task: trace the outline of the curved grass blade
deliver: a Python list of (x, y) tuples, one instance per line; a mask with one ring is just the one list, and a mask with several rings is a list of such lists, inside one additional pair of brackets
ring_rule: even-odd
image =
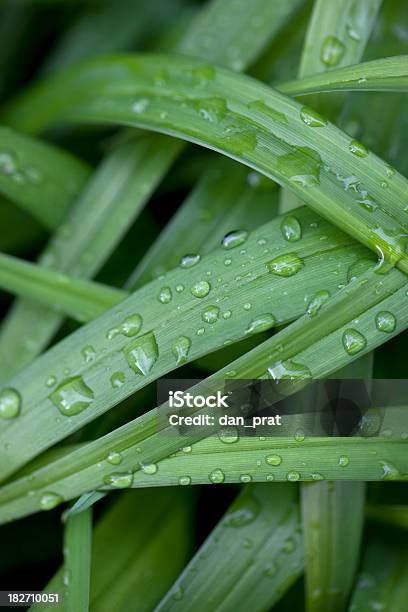
[(55, 229), (62, 220), (68, 206), (83, 187), (90, 174), (89, 169), (85, 163), (52, 145), (42, 141), (19, 133), (9, 128), (0, 127), (0, 193), (8, 198), (21, 207), (48, 229)]
[[(38, 131), (59, 120), (129, 124), (171, 134), (217, 150), (248, 165), (290, 189), (320, 214), (378, 253), (384, 259), (395, 264), (402, 270), (408, 271), (408, 257), (405, 252), (407, 213), (403, 208), (408, 181), (360, 144), (322, 119), (310, 119), (313, 112), (250, 78), (181, 57), (135, 55), (108, 58), (85, 63), (59, 77), (38, 86), (17, 103), (9, 114), (10, 121), (29, 131)], [(380, 185), (389, 177), (386, 190)], [(162, 79), (158, 85), (158, 74)]]
[(352, 599), (348, 612), (359, 612), (363, 610), (381, 609), (396, 612), (403, 612), (406, 608), (406, 604), (408, 596), (408, 583), (405, 579), (408, 571), (408, 558), (405, 537), (403, 541), (391, 537), (388, 541), (380, 536), (370, 544), (363, 561), (362, 569)]
[[(358, 563), (364, 517), (365, 484), (360, 482), (350, 482), (332, 481), (302, 484), (302, 518), (305, 552), (307, 610), (314, 612), (330, 610), (334, 612), (344, 610), (346, 606)], [(350, 500), (352, 500), (353, 509), (350, 513)]]
[(396, 504), (392, 505), (369, 505), (366, 509), (366, 514), (369, 519), (390, 525), (405, 529), (408, 529), (408, 505), (403, 505)]
[(272, 487), (268, 485), (257, 485), (245, 487), (207, 538), (171, 589), (155, 609), (159, 612), (175, 610), (204, 612), (209, 609), (224, 611), (249, 609), (254, 612), (270, 609), (300, 576), (303, 565), (303, 555), (300, 528), (299, 508), (296, 499), (297, 489), (289, 484), (278, 484)]
[(248, 174), (247, 168), (225, 159), (212, 164), (205, 172), (192, 191), (139, 263), (128, 281), (127, 286), (133, 289), (142, 285), (178, 265), (185, 254), (206, 254), (218, 245), (226, 234), (237, 229), (252, 230), (274, 217), (277, 209), (275, 201), (277, 196), (276, 185), (253, 172)]
[(63, 581), (65, 586), (64, 595), (64, 609), (68, 612), (76, 612), (79, 610), (86, 612), (89, 608), (90, 575), (91, 567), (92, 525), (92, 509), (88, 508), (82, 512), (69, 517), (66, 523), (64, 533), (64, 570)]
[[(61, 271), (79, 269), (79, 275), (90, 276), (96, 272), (109, 255), (181, 150), (182, 143), (151, 134), (141, 139), (125, 143), (104, 160), (85, 193), (78, 203), (72, 216), (56, 235), (49, 249), (44, 253), (42, 261), (55, 258), (55, 249), (58, 256), (56, 264)], [(294, 11), (299, 0), (266, 3), (261, 0), (250, 3), (234, 0), (229, 1), (229, 18), (225, 22), (225, 0), (215, 0), (205, 7), (205, 14), (209, 16), (210, 25), (206, 28), (199, 15), (197, 22), (192, 24), (191, 36), (195, 39), (194, 45), (188, 42), (189, 32), (186, 37), (188, 50), (197, 54), (205, 45), (204, 41), (211, 34), (221, 42), (216, 60), (230, 67), (237, 58), (236, 51), (243, 66), (258, 53), (283, 24), (282, 20), (275, 17), (277, 9), (280, 15), (286, 15), (291, 6)], [(3, 364), (0, 380), (6, 380), (35, 358), (50, 341), (61, 323), (61, 318), (50, 311), (28, 301), (20, 301), (11, 312), (0, 332), (0, 358)], [(264, 25), (259, 29), (257, 39), (241, 45), (248, 22), (256, 18)]]
[(385, 91), (408, 92), (408, 56), (405, 55), (374, 60), (332, 70), (285, 83), (278, 86), (279, 91), (291, 95), (302, 95), (314, 93), (341, 91)]
[[(2, 419), (0, 423), (0, 440), (10, 437), (19, 448), (18, 457), (12, 451), (1, 466), (8, 471), (17, 459), (19, 465), (41, 450), (53, 444), (152, 381), (183, 364), (223, 346), (225, 342), (237, 341), (249, 335), (292, 320), (305, 312), (306, 306), (319, 291), (324, 289), (324, 298), (335, 292), (348, 281), (349, 268), (371, 253), (303, 207), (295, 220), (301, 229), (301, 237), (296, 243), (296, 251), (299, 262), (292, 276), (273, 274), (274, 265), (293, 252), (293, 244), (286, 239), (281, 227), (282, 219), (277, 219), (248, 235), (238, 235), (234, 248), (220, 247), (189, 268), (179, 268), (143, 287), (121, 303), (61, 342), (7, 383), (7, 387), (16, 388), (22, 397), (22, 413), (15, 419)], [(85, 394), (78, 407), (73, 400), (74, 415), (62, 400), (73, 384), (75, 398), (78, 383)], [(19, 444), (20, 435), (26, 437), (32, 427), (41, 428), (43, 434), (40, 438), (30, 436), (30, 443)], [(152, 361), (133, 363), (132, 353), (149, 355)], [(315, 275), (315, 266), (319, 262), (319, 277)], [(94, 384), (99, 389), (92, 400)], [(366, 265), (373, 264), (368, 257)], [(178, 325), (183, 317), (183, 327)]]
[(20, 260), (16, 258), (0, 253), (0, 285), (2, 289), (23, 297), (38, 301), (48, 308), (54, 309), (58, 313), (63, 313), (81, 322), (92, 320), (127, 297), (128, 292), (97, 283), (86, 281), (57, 272), (48, 268)]

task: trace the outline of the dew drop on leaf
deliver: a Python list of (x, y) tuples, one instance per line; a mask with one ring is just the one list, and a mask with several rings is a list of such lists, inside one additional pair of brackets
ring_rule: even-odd
[(142, 326), (143, 322), (142, 317), (138, 314), (133, 314), (123, 320), (119, 326), (111, 329), (107, 333), (107, 337), (110, 341), (113, 338), (118, 335), (123, 335), (127, 337), (132, 337), (138, 334)]
[(120, 388), (125, 382), (125, 376), (123, 372), (118, 371), (112, 374), (110, 380), (112, 388)]
[(191, 346), (191, 340), (186, 336), (181, 336), (177, 338), (172, 347), (172, 352), (176, 359), (176, 365), (180, 365), (186, 362)]
[(245, 230), (234, 230), (225, 235), (222, 240), (222, 244), (223, 248), (228, 249), (226, 250), (232, 249), (241, 245), (246, 241), (249, 235), (249, 232)]
[(320, 290), (314, 294), (309, 303), (306, 311), (309, 316), (312, 317), (316, 316), (323, 305), (330, 297), (330, 293), (325, 290)]
[(350, 152), (357, 156), (362, 158), (367, 157), (369, 151), (363, 144), (358, 141), (354, 139), (349, 143), (349, 148)]
[(58, 409), (62, 415), (70, 417), (78, 414), (89, 407), (92, 403), (94, 398), (94, 394), (91, 388), (86, 384), (81, 376), (77, 376), (63, 381), (51, 394), (49, 398)]
[(180, 262), (180, 266), (183, 268), (190, 268), (196, 265), (200, 260), (200, 255), (198, 254), (186, 254), (181, 258)]
[(22, 401), (20, 395), (18, 391), (12, 388), (4, 388), (0, 393), (0, 418), (6, 419), (10, 419), (14, 418), (18, 416), (21, 410)]
[(159, 292), (158, 296), (158, 300), (160, 303), (165, 304), (169, 303), (172, 299), (172, 292), (170, 287), (162, 287)]
[(273, 327), (276, 323), (276, 318), (271, 314), (267, 313), (258, 316), (257, 318), (252, 320), (249, 324), (246, 330), (245, 334), (253, 334), (265, 331)]
[(59, 494), (52, 492), (44, 492), (40, 499), (40, 506), (42, 510), (51, 510), (53, 509), (63, 502), (63, 498)]
[(291, 471), (287, 473), (287, 480), (291, 482), (295, 482), (300, 480), (300, 475), (298, 472), (294, 471)]
[(223, 472), (220, 468), (215, 468), (209, 475), (209, 480), (214, 484), (220, 484), (224, 482), (225, 478), (225, 476)]
[(396, 326), (396, 318), (391, 312), (387, 311), (382, 311), (377, 314), (375, 318), (376, 326), (379, 331), (390, 333), (394, 331)]
[(276, 380), (302, 380), (307, 379), (312, 377), (311, 371), (308, 367), (303, 364), (298, 363), (292, 360), (286, 360), (284, 361), (279, 361), (275, 364), (268, 368), (268, 372), (269, 376)]
[(202, 320), (207, 323), (209, 324), (213, 324), (218, 321), (220, 309), (217, 307), (212, 305), (207, 308), (202, 314)]
[(141, 468), (144, 473), (148, 475), (154, 475), (157, 473), (158, 469), (158, 468), (157, 464), (153, 463), (143, 463), (145, 464), (141, 464)]
[(183, 476), (181, 476), (178, 481), (181, 486), (186, 486), (191, 484), (191, 477), (187, 475)]
[(289, 215), (284, 217), (282, 221), (280, 226), (283, 237), (286, 241), (291, 242), (296, 242), (300, 240), (302, 236), (302, 231), (301, 226), (297, 218), (293, 216)]
[(299, 256), (294, 253), (289, 253), (287, 254), (278, 256), (272, 260), (266, 262), (266, 266), (268, 271), (276, 275), (284, 277), (288, 277), (292, 276), (298, 272), (304, 265), (303, 260)]
[(218, 437), (220, 441), (226, 444), (230, 444), (238, 442), (239, 438), (238, 430), (236, 428), (230, 427), (232, 428), (227, 428), (221, 429), (219, 433), (218, 432)]
[(342, 339), (344, 348), (349, 355), (354, 355), (358, 353), (363, 350), (366, 346), (367, 342), (366, 338), (358, 331), (352, 328), (349, 328), (344, 331)]
[(300, 112), (300, 116), (303, 122), (310, 127), (323, 127), (327, 125), (327, 120), (323, 117), (317, 112), (307, 106), (303, 106)]
[(349, 457), (345, 455), (341, 455), (339, 458), (338, 462), (339, 466), (345, 467), (349, 465)]
[(191, 291), (192, 295), (198, 298), (202, 298), (206, 297), (209, 293), (211, 289), (211, 286), (209, 282), (205, 280), (195, 282), (191, 288)]
[(292, 182), (302, 187), (310, 187), (320, 184), (320, 179), (321, 159), (319, 154), (314, 150), (308, 147), (297, 147), (294, 151), (277, 158), (277, 165), (278, 169), (283, 175), (288, 177)]
[(279, 466), (282, 462), (282, 457), (279, 455), (275, 454), (271, 454), (266, 457), (265, 460), (268, 465), (275, 466)]
[(117, 472), (108, 475), (104, 477), (104, 483), (115, 488), (121, 489), (131, 487), (134, 477), (133, 473), (127, 472)]
[(337, 66), (343, 57), (345, 52), (345, 46), (336, 36), (330, 35), (324, 39), (321, 48), (321, 55), (320, 53), (321, 60), (325, 65), (329, 67), (333, 67)]
[(113, 465), (119, 465), (122, 461), (122, 457), (120, 453), (116, 451), (110, 451), (107, 457), (107, 462)]

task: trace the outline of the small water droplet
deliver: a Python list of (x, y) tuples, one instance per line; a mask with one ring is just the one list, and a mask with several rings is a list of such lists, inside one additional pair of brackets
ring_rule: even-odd
[(63, 498), (59, 494), (52, 492), (44, 492), (41, 497), (40, 502), (40, 506), (42, 510), (51, 510), (53, 509), (63, 502)]
[(181, 258), (180, 265), (183, 268), (190, 268), (196, 265), (200, 260), (200, 255), (198, 254), (186, 254)]
[(212, 305), (207, 308), (202, 314), (202, 320), (207, 323), (209, 324), (213, 324), (218, 321), (220, 309), (217, 307)]
[(120, 388), (125, 382), (125, 376), (123, 372), (118, 371), (112, 374), (110, 380), (112, 388)]
[(177, 338), (172, 347), (172, 352), (176, 359), (176, 365), (180, 365), (186, 362), (191, 346), (191, 340), (186, 336), (181, 336)]
[(294, 471), (291, 471), (287, 473), (287, 480), (291, 482), (295, 482), (300, 480), (300, 475), (298, 472)]
[(214, 484), (220, 484), (224, 482), (225, 478), (225, 476), (222, 470), (218, 468), (216, 468), (210, 473), (209, 478), (210, 482)]
[(21, 410), (22, 401), (20, 395), (18, 391), (12, 388), (4, 388), (0, 393), (0, 418), (6, 419), (10, 419), (14, 418), (18, 416)]
[(284, 361), (279, 361), (268, 369), (268, 374), (275, 380), (302, 380), (307, 379), (312, 377), (311, 371), (308, 367), (303, 364), (298, 363), (291, 360), (286, 360)]
[(122, 457), (120, 453), (116, 451), (110, 451), (107, 457), (107, 462), (108, 462), (113, 465), (119, 465), (122, 461)]
[(279, 455), (275, 454), (271, 454), (266, 457), (265, 460), (268, 465), (275, 466), (279, 466), (282, 462), (282, 457)]
[(191, 477), (187, 475), (183, 476), (181, 476), (178, 481), (181, 486), (186, 486), (191, 484)]
[(268, 271), (279, 276), (288, 277), (292, 276), (298, 272), (304, 265), (303, 260), (299, 256), (294, 253), (288, 253), (290, 254), (281, 255), (266, 263)]
[(249, 232), (245, 230), (234, 230), (225, 235), (221, 243), (224, 248), (228, 250), (239, 246), (245, 242), (248, 238)]
[(394, 331), (396, 326), (396, 318), (391, 312), (387, 311), (382, 311), (377, 314), (375, 318), (376, 326), (379, 331), (390, 333)]
[(92, 403), (94, 398), (94, 394), (92, 390), (84, 381), (82, 377), (78, 376), (63, 381), (53, 392), (49, 397), (52, 402), (64, 416), (73, 416), (78, 414), (89, 407)]
[(200, 280), (202, 281), (198, 281), (191, 287), (191, 291), (192, 295), (198, 298), (202, 298), (206, 297), (209, 293), (211, 289), (211, 286), (209, 282), (205, 280)]
[(91, 362), (95, 359), (96, 353), (96, 352), (93, 346), (90, 345), (85, 347), (81, 350), (81, 353), (86, 363), (90, 363)]
[(177, 285), (176, 286), (176, 292), (178, 293), (182, 293), (180, 292), (184, 291), (184, 285), (180, 284), (179, 284)]
[(358, 353), (363, 350), (366, 346), (367, 342), (365, 337), (361, 333), (356, 330), (352, 328), (349, 328), (344, 331), (342, 339), (344, 348), (349, 355), (354, 355)]
[(244, 483), (248, 483), (251, 482), (252, 478), (249, 474), (241, 474), (239, 480), (240, 478), (240, 482)]
[(157, 464), (153, 463), (144, 463), (146, 464), (141, 464), (141, 468), (144, 473), (148, 475), (154, 475), (157, 473), (158, 469), (158, 468)]
[(339, 466), (345, 467), (349, 465), (349, 457), (345, 455), (341, 455), (339, 458), (338, 462)]
[(305, 434), (303, 430), (301, 429), (300, 429), (295, 432), (294, 437), (295, 441), (300, 442), (304, 441), (305, 439)]
[(367, 157), (369, 151), (363, 144), (358, 141), (354, 139), (349, 143), (349, 148), (350, 152), (357, 156), (362, 158)]
[(46, 386), (49, 388), (53, 387), (56, 383), (57, 382), (57, 378), (54, 376), (52, 375), (48, 377), (46, 381)]
[(284, 217), (282, 221), (280, 226), (282, 234), (285, 240), (289, 242), (295, 242), (300, 240), (302, 236), (302, 231), (301, 226), (297, 218), (293, 216), (289, 215)]
[(330, 35), (323, 40), (321, 48), (321, 55), (320, 53), (321, 60), (326, 66), (331, 67), (337, 66), (343, 57), (345, 52), (345, 46), (336, 36)]
[(169, 303), (172, 299), (172, 292), (170, 287), (162, 287), (158, 295), (158, 301), (163, 304), (165, 304)]
[(316, 316), (323, 305), (330, 297), (330, 293), (326, 290), (322, 290), (315, 293), (311, 299), (307, 307), (306, 313), (311, 317)]
[(149, 374), (158, 358), (159, 352), (157, 342), (154, 333), (151, 332), (135, 340), (124, 348), (123, 351), (127, 361), (132, 370), (137, 374), (146, 376)]
[(267, 313), (258, 316), (257, 318), (252, 320), (249, 324), (246, 330), (245, 334), (253, 334), (262, 332), (268, 330), (276, 324), (276, 318), (271, 314)]
[(307, 125), (311, 127), (323, 127), (327, 125), (327, 120), (323, 117), (317, 112), (307, 106), (303, 106), (300, 112), (300, 116), (303, 122)]
[(141, 114), (145, 112), (147, 109), (150, 103), (149, 99), (145, 98), (141, 98), (139, 99), (133, 103), (132, 108), (133, 112), (137, 114)]
[(107, 333), (107, 337), (110, 341), (113, 338), (118, 335), (123, 335), (127, 337), (132, 337), (138, 334), (142, 326), (143, 321), (141, 316), (138, 314), (133, 314), (123, 320), (119, 326), (111, 329)]
[(117, 472), (108, 475), (104, 477), (104, 483), (115, 488), (128, 488), (132, 486), (134, 475), (130, 472)]

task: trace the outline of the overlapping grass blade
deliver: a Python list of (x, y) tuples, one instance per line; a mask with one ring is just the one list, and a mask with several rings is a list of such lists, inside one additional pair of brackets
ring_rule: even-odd
[[(89, 276), (96, 272), (109, 255), (168, 169), (181, 149), (182, 143), (157, 136), (148, 135), (133, 143), (127, 141), (103, 161), (87, 190), (79, 201), (71, 218), (60, 228), (44, 258), (55, 258), (55, 249), (58, 256), (56, 267), (61, 270)], [(284, 21), (299, 4), (298, 0), (282, 0), (272, 3), (265, 3), (260, 0), (250, 3), (234, 0), (229, 1), (229, 20), (225, 20), (225, 0), (215, 0), (204, 7), (204, 17), (199, 17), (185, 37), (186, 50), (197, 55), (203, 50), (210, 34), (218, 41), (216, 61), (231, 67), (239, 59), (244, 68), (263, 48), (266, 42), (278, 32)], [(28, 301), (20, 301), (11, 312), (0, 331), (0, 356), (4, 364), (0, 380), (6, 380), (38, 355), (50, 341), (61, 323), (61, 318), (50, 311)], [(259, 19), (258, 38), (251, 40), (250, 46), (244, 34), (250, 20)], [(214, 51), (211, 47), (208, 51), (214, 58)]]
[(229, 160), (218, 160), (209, 167), (182, 205), (138, 264), (126, 285), (133, 288), (138, 287), (178, 265), (185, 254), (197, 254), (204, 255), (220, 243), (223, 237), (229, 232), (237, 229), (253, 230), (275, 216), (276, 210), (277, 189), (275, 184), (254, 172), (249, 174), (247, 169)]
[(279, 91), (291, 95), (302, 95), (314, 93), (338, 91), (385, 91), (408, 92), (408, 56), (404, 55), (365, 62), (328, 71), (278, 85)]
[[(345, 610), (358, 562), (364, 516), (364, 498), (365, 490), (364, 483), (352, 482), (332, 481), (302, 484), (302, 516), (303, 532), (305, 540), (307, 609), (313, 612), (331, 610)], [(353, 512), (349, 512), (351, 499), (353, 507)]]
[(34, 264), (0, 253), (0, 288), (20, 296), (34, 300), (55, 311), (72, 317), (81, 322), (92, 320), (127, 297), (128, 292), (95, 282), (87, 281), (57, 272), (48, 268)]
[(210, 608), (221, 611), (250, 609), (254, 612), (266, 610), (276, 603), (301, 574), (303, 565), (303, 555), (300, 528), (299, 508), (296, 499), (298, 489), (288, 484), (278, 484), (272, 487), (264, 484), (245, 487), (210, 534), (171, 589), (157, 607), (157, 611), (179, 610), (203, 612)]
[(408, 529), (408, 506), (400, 504), (388, 505), (380, 505), (368, 505), (366, 511), (367, 517), (376, 521), (405, 529)]
[(403, 270), (408, 270), (408, 258), (405, 252), (407, 214), (404, 203), (408, 181), (360, 144), (295, 102), (250, 78), (181, 57), (136, 55), (107, 58), (85, 63), (34, 89), (15, 105), (9, 116), (10, 121), (29, 131), (40, 130), (58, 120), (123, 123), (169, 133), (220, 151), (250, 166), (286, 186), (318, 212)]
[[(277, 219), (253, 232), (243, 243), (241, 234), (234, 249), (221, 246), (191, 267), (181, 267), (143, 287), (108, 312), (69, 336), (7, 383), (8, 387), (16, 388), (23, 398), (20, 417), (0, 422), (0, 440), (12, 439), (19, 448), (18, 456), (13, 452), (2, 462), (5, 472), (20, 464), (107, 410), (150, 382), (185, 363), (256, 332), (290, 321), (304, 313), (307, 304), (317, 297), (321, 301), (337, 291), (355, 272), (355, 268), (348, 269), (364, 259), (367, 266), (373, 265), (370, 252), (304, 207), (298, 212), (295, 227), (300, 228), (295, 245), (298, 260), (292, 258), (297, 275), (286, 276), (285, 255), (291, 256), (294, 243), (287, 240), (282, 219)], [(78, 391), (78, 379), (85, 394), (85, 404), (73, 408), (58, 401), (71, 389)], [(152, 362), (131, 365), (131, 352), (140, 345), (141, 352), (151, 356)], [(30, 443), (18, 444), (34, 426), (44, 432), (40, 438), (30, 436)], [(319, 267), (319, 277), (315, 275), (315, 262)], [(183, 327), (179, 327), (179, 316), (183, 316)], [(99, 388), (92, 400), (94, 384)], [(284, 270), (281, 276), (279, 266), (282, 261)], [(276, 264), (278, 274), (272, 273)]]
[(65, 587), (64, 592), (64, 609), (68, 612), (76, 612), (79, 610), (86, 612), (89, 608), (90, 577), (91, 565), (92, 529), (92, 509), (88, 508), (82, 512), (74, 515), (68, 518), (65, 526), (64, 535), (64, 567), (63, 582)]
[(405, 579), (408, 571), (408, 558), (405, 534), (399, 537), (392, 533), (387, 541), (385, 534), (374, 539), (369, 545), (363, 561), (362, 567), (348, 612), (358, 612), (362, 610), (379, 609), (401, 612), (405, 611), (408, 594), (408, 583)]
[(26, 136), (8, 128), (0, 127), (0, 193), (14, 202), (25, 210), (47, 228), (52, 229), (56, 228), (61, 221), (69, 205), (84, 186), (90, 174), (90, 170), (84, 162), (50, 144), (34, 138)]

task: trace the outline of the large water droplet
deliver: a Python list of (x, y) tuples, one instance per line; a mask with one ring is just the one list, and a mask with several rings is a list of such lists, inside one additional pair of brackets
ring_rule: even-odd
[(323, 305), (330, 297), (330, 293), (325, 290), (320, 290), (314, 294), (309, 303), (307, 307), (307, 314), (312, 317), (316, 316)]
[(220, 484), (224, 482), (225, 478), (225, 476), (222, 470), (218, 468), (216, 468), (210, 473), (209, 478), (210, 481), (215, 484)]
[(86, 384), (81, 376), (77, 376), (66, 380), (61, 383), (49, 397), (49, 398), (58, 409), (63, 416), (73, 416), (79, 414), (90, 406), (94, 398), (94, 394), (91, 388)]
[(165, 304), (169, 303), (172, 299), (172, 292), (170, 287), (162, 287), (159, 292), (158, 297), (159, 302)]
[(326, 66), (331, 67), (337, 66), (343, 57), (345, 52), (345, 46), (336, 36), (330, 35), (324, 39), (322, 44), (321, 51), (321, 60)]
[(44, 492), (40, 499), (40, 506), (42, 510), (51, 510), (53, 509), (63, 502), (63, 498), (59, 494), (52, 492)]
[(159, 352), (157, 342), (154, 333), (151, 332), (135, 340), (123, 349), (124, 354), (129, 365), (135, 373), (146, 376), (149, 374), (158, 358)]
[(366, 346), (367, 342), (365, 337), (361, 333), (356, 330), (352, 328), (349, 328), (344, 331), (342, 340), (344, 348), (349, 355), (354, 355), (358, 353), (363, 350)]
[(211, 289), (211, 286), (209, 282), (205, 280), (200, 280), (202, 281), (198, 281), (191, 287), (191, 291), (192, 295), (198, 298), (202, 298), (206, 297), (209, 293)]
[(119, 465), (122, 461), (122, 457), (120, 453), (116, 451), (110, 451), (107, 457), (107, 460), (110, 464), (115, 465)]
[(185, 336), (181, 336), (177, 338), (172, 347), (172, 352), (176, 359), (177, 366), (186, 362), (191, 346), (191, 339)]
[(220, 309), (217, 307), (212, 305), (207, 308), (202, 314), (202, 320), (207, 323), (212, 324), (213, 324), (218, 321)]
[(268, 330), (276, 324), (276, 318), (271, 314), (267, 313), (258, 316), (257, 318), (252, 320), (246, 330), (245, 334), (253, 334), (262, 332)]
[(225, 235), (221, 243), (224, 248), (228, 250), (239, 246), (245, 242), (248, 238), (249, 232), (245, 230), (234, 230)]
[(108, 475), (104, 477), (104, 483), (115, 488), (121, 488), (119, 489), (131, 487), (134, 477), (133, 473), (129, 472), (117, 472)]
[(281, 255), (266, 263), (268, 271), (279, 276), (286, 277), (292, 276), (298, 272), (304, 265), (303, 260), (299, 256), (294, 253), (288, 253), (290, 254)]
[(349, 465), (349, 461), (350, 461), (348, 456), (346, 455), (341, 455), (339, 458), (338, 462), (339, 466), (345, 467)]
[(142, 326), (143, 321), (141, 316), (138, 314), (133, 314), (123, 320), (121, 324), (117, 327), (110, 329), (107, 333), (107, 338), (110, 339), (114, 338), (117, 335), (123, 335), (127, 337), (132, 337), (138, 334)]
[(180, 266), (183, 268), (190, 268), (196, 265), (200, 260), (200, 255), (198, 254), (186, 254), (181, 258), (180, 262)]
[(282, 462), (282, 457), (276, 454), (271, 454), (266, 457), (265, 460), (267, 464), (275, 467), (280, 465)]
[(154, 475), (157, 473), (158, 469), (158, 468), (157, 464), (153, 463), (143, 463), (145, 464), (141, 464), (141, 468), (144, 473), (148, 475)]
[(303, 122), (307, 125), (311, 127), (323, 127), (327, 125), (327, 120), (324, 118), (317, 112), (307, 106), (303, 106), (300, 112), (300, 116)]
[(17, 390), (11, 388), (7, 388), (0, 391), (0, 418), (6, 419), (10, 419), (14, 418), (18, 416), (21, 410), (22, 401), (20, 395)]
[(295, 151), (278, 157), (277, 162), (277, 166), (281, 173), (289, 178), (293, 182), (303, 187), (311, 187), (320, 183), (320, 179), (321, 159), (319, 153), (308, 147), (298, 147)]
[(312, 377), (311, 371), (308, 367), (303, 364), (297, 363), (292, 360), (286, 360), (284, 361), (279, 361), (268, 369), (268, 374), (275, 380), (302, 380), (307, 379)]
[(302, 233), (301, 225), (296, 217), (292, 216), (285, 216), (281, 222), (281, 226), (280, 224), (282, 234), (285, 240), (289, 242), (295, 242), (301, 239)]
[(377, 314), (375, 318), (376, 326), (379, 331), (390, 333), (394, 331), (396, 326), (396, 318), (391, 312), (387, 311), (382, 311)]

